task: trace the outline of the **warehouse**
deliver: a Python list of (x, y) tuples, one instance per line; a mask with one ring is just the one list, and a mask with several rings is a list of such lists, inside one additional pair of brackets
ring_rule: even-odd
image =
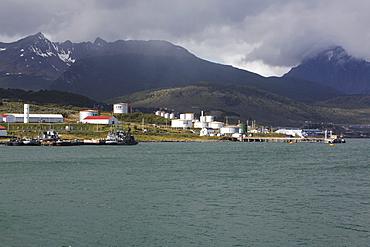
[(88, 116), (82, 120), (82, 123), (100, 124), (118, 124), (118, 120), (115, 117), (111, 116)]
[(16, 120), (15, 119), (14, 115), (8, 114), (2, 114), (4, 115), (0, 115), (0, 118), (2, 118), (2, 122), (11, 123), (15, 123)]
[[(30, 114), (26, 115), (26, 119), (28, 115), (28, 121), (25, 122), (32, 123), (36, 123), (40, 122), (49, 123), (63, 123), (63, 116), (60, 114)], [(24, 123), (25, 121), (25, 114), (6, 114), (14, 116), (14, 122), (19, 123)]]

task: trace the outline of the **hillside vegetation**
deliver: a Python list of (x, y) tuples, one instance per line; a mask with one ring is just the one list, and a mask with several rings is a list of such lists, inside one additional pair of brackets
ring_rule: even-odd
[(43, 105), (52, 105), (67, 106), (86, 107), (90, 108), (99, 103), (86, 97), (72, 93), (64, 92), (53, 90), (27, 91), (19, 89), (8, 89), (0, 88), (0, 98), (4, 101), (15, 101), (27, 103), (33, 103)]
[(325, 102), (321, 105), (307, 104), (299, 102), (255, 88), (246, 86), (230, 85), (202, 82), (183, 87), (144, 91), (117, 98), (106, 102), (128, 102), (132, 103), (134, 107), (145, 108), (165, 107), (180, 112), (193, 112), (197, 114), (203, 111), (207, 114), (216, 115), (219, 119), (224, 121), (226, 116), (231, 120), (256, 120), (261, 123), (269, 125), (275, 125), (298, 126), (306, 122), (316, 122), (353, 123), (366, 124), (370, 123), (370, 108), (356, 109), (348, 109), (336, 107), (325, 107)]

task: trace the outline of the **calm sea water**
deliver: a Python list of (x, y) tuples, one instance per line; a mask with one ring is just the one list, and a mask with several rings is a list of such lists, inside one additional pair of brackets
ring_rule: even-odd
[(227, 246), (369, 246), (370, 239), (370, 140), (348, 140), (346, 144), (330, 145), (315, 143), (141, 143), (136, 146), (23, 147), (0, 146), (0, 246)]

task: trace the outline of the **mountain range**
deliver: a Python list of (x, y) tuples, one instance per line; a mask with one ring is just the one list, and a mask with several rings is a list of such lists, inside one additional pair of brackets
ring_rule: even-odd
[(335, 46), (322, 51), (314, 56), (306, 59), (299, 65), (291, 69), (284, 77), (289, 76), (296, 77), (312, 81), (335, 88), (345, 94), (370, 94), (370, 63), (363, 59), (356, 58), (351, 56), (340, 46)]
[(38, 90), (41, 89), (48, 89), (52, 81), (59, 77), (76, 61), (107, 44), (104, 40), (97, 38), (94, 43), (89, 42), (75, 43), (68, 41), (62, 43), (52, 42), (41, 33), (37, 33), (12, 43), (0, 43), (0, 87), (5, 88), (14, 88)]
[(51, 84), (51, 89), (71, 92), (87, 96), (97, 100), (104, 100), (144, 90), (167, 87), (187, 86), (197, 82), (212, 82), (230, 85), (244, 85), (254, 87), (291, 98), (303, 101), (320, 100), (336, 96), (341, 94), (334, 89), (312, 82), (297, 78), (281, 78), (275, 77), (267, 78), (254, 73), (229, 66), (210, 62), (199, 58), (189, 52), (185, 49), (165, 41), (124, 41), (120, 40), (109, 44), (77, 61), (60, 77)]
[[(223, 112), (227, 112), (247, 118), (260, 117), (269, 122), (269, 117), (276, 119), (293, 119), (298, 122), (297, 116), (306, 119), (311, 115), (314, 120), (327, 120), (324, 114), (314, 113), (313, 107), (320, 107), (327, 102), (332, 107), (346, 108), (344, 99), (351, 101), (352, 109), (362, 108), (356, 104), (367, 102), (368, 98), (360, 96), (344, 98), (347, 94), (369, 94), (370, 72), (370, 65), (366, 60), (350, 57), (342, 47), (333, 47), (305, 60), (282, 77), (266, 77), (227, 65), (213, 63), (197, 57), (184, 48), (165, 41), (154, 40), (148, 41), (135, 40), (108, 42), (98, 38), (93, 42), (72, 43), (71, 41), (60, 42), (52, 42), (40, 32), (12, 43), (0, 43), (0, 88), (12, 88), (28, 90), (53, 90), (64, 91), (85, 96), (96, 101), (124, 100), (147, 108), (167, 101), (169, 107), (175, 106), (184, 111), (191, 110), (192, 102), (203, 103), (208, 110), (219, 109)], [(207, 101), (196, 98), (203, 94), (194, 91), (204, 92), (205, 87), (212, 91), (213, 100), (204, 95)], [(176, 88), (178, 93), (188, 95), (184, 98), (172, 96), (170, 88)], [(157, 90), (163, 97), (159, 102), (157, 96), (152, 96)], [(145, 101), (143, 95), (150, 98)], [(162, 92), (167, 92), (164, 98)], [(255, 111), (250, 109), (260, 109)]]

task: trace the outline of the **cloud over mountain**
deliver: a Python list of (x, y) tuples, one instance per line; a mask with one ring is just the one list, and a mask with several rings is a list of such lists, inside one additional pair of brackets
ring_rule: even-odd
[(66, 0), (62, 2), (58, 0), (5, 0), (1, 2), (0, 19), (2, 26), (0, 33), (0, 40), (9, 42), (40, 31), (52, 40), (80, 42), (101, 37), (109, 42), (119, 39), (167, 40), (190, 50), (199, 57), (219, 63), (229, 64), (265, 75), (282, 74), (308, 56), (329, 45), (342, 45), (350, 55), (366, 59), (370, 59), (370, 45), (367, 38), (370, 34), (369, 20), (370, 1), (362, 0), (347, 1), (341, 0), (317, 0), (307, 1), (285, 0), (276, 1), (234, 0), (227, 1), (221, 0), (186, 1), (160, 0), (108, 0), (104, 1), (96, 0)]

